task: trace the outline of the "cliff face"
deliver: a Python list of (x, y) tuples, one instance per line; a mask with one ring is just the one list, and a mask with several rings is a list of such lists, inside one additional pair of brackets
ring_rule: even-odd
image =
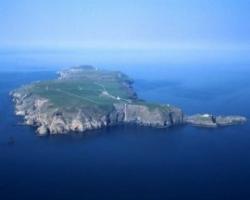
[(119, 104), (115, 105), (115, 112), (118, 113), (122, 113), (123, 117), (123, 122), (128, 123), (134, 123), (146, 126), (163, 127), (167, 127), (183, 123), (183, 114), (181, 110), (177, 108), (173, 107), (161, 107), (149, 108), (151, 107), (145, 105), (129, 104)]
[(56, 134), (72, 132), (82, 132), (89, 130), (120, 124), (135, 124), (143, 126), (160, 127), (168, 127), (183, 123), (183, 114), (181, 110), (175, 107), (167, 105), (159, 105), (151, 104), (138, 100), (132, 86), (132, 81), (125, 75), (119, 72), (112, 73), (105, 71), (105, 72), (89, 67), (71, 68), (60, 73), (59, 79), (52, 82), (46, 83), (41, 82), (22, 87), (16, 90), (11, 93), (15, 106), (17, 115), (23, 116), (26, 124), (37, 127), (37, 131), (39, 135), (50, 134)]
[(164, 105), (148, 103), (139, 99), (133, 88), (133, 80), (121, 72), (115, 72), (103, 70), (99, 70), (90, 66), (72, 67), (59, 73), (59, 78), (55, 80), (39, 82), (24, 86), (12, 92), (11, 93), (15, 106), (17, 115), (24, 116), (24, 120), (25, 124), (37, 127), (37, 131), (39, 135), (52, 134), (58, 134), (72, 132), (81, 132), (119, 124), (133, 124), (161, 128), (184, 124), (189, 124), (202, 127), (215, 127), (242, 124), (248, 120), (244, 117), (238, 116), (215, 116), (207, 114), (199, 114), (191, 116), (185, 116), (180, 109), (170, 105)]
[(112, 111), (105, 114), (98, 113), (98, 110), (76, 108), (74, 111), (61, 108), (57, 108), (46, 99), (36, 96), (32, 96), (32, 95), (24, 97), (19, 94), (21, 93), (12, 93), (13, 99), (16, 105), (16, 114), (19, 115), (24, 116), (25, 124), (37, 127), (37, 131), (41, 136), (48, 133), (53, 134), (57, 134), (77, 131), (78, 132), (82, 132), (89, 130), (120, 124), (135, 124), (143, 126), (159, 127), (168, 127), (183, 123), (183, 114), (180, 109), (173, 107), (169, 108), (169, 111), (157, 107), (155, 108), (150, 108), (146, 105), (132, 104), (120, 103), (114, 104)]
[(202, 127), (213, 128), (225, 126), (241, 124), (243, 124), (248, 120), (244, 117), (240, 116), (216, 116), (208, 114), (195, 114), (197, 115), (187, 116), (185, 118), (185, 122), (192, 125)]

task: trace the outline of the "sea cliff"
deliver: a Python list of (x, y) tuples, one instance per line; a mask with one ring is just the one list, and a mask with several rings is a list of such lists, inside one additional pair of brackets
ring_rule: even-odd
[(11, 95), (15, 104), (16, 115), (24, 116), (25, 124), (35, 126), (39, 135), (52, 134), (57, 134), (73, 132), (82, 132), (99, 128), (121, 124), (134, 124), (142, 126), (159, 127), (168, 127), (185, 123), (182, 110), (174, 106), (168, 105), (152, 104), (139, 99), (133, 88), (133, 81), (123, 73), (110, 71), (102, 70), (89, 66), (80, 66), (61, 71), (59, 75), (58, 79), (49, 81), (37, 82), (22, 87), (11, 92)]

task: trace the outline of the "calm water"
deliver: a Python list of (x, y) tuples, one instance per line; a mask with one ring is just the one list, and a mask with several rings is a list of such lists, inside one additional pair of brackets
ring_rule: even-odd
[[(1, 72), (0, 77), (0, 200), (17, 199), (117, 199), (217, 199), (250, 199), (250, 124), (210, 130), (190, 127), (190, 126), (167, 129), (158, 129), (131, 127), (118, 127), (67, 136), (37, 137), (33, 128), (20, 125), (21, 119), (14, 116), (12, 103), (8, 95), (9, 91), (23, 84), (36, 80), (41, 80), (55, 77), (55, 72), (5, 73)], [(135, 87), (140, 97), (153, 101), (169, 103), (181, 106), (186, 113), (211, 112), (218, 114), (240, 114), (250, 117), (250, 69), (246, 67), (238, 67), (234, 69), (225, 67), (219, 68), (215, 66), (206, 68), (185, 68), (181, 70), (173, 68), (168, 69), (161, 67), (157, 70), (151, 68), (132, 70), (128, 68), (123, 70), (136, 79)], [(15, 144), (9, 144), (10, 137), (14, 138)]]

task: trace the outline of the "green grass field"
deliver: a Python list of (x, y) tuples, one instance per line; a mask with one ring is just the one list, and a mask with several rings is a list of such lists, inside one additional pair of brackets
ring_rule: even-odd
[(76, 107), (88, 107), (88, 106), (101, 108), (106, 109), (111, 109), (114, 102), (125, 101), (131, 99), (131, 95), (128, 90), (124, 83), (127, 79), (127, 77), (117, 72), (96, 71), (90, 70), (85, 70), (84, 73), (78, 73), (73, 75), (69, 78), (61, 80), (55, 80), (39, 82), (33, 84), (29, 89), (32, 93), (48, 99), (57, 107), (65, 107), (69, 108)]

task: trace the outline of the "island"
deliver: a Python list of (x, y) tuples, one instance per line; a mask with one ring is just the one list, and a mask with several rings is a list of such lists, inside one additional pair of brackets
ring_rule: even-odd
[(120, 124), (132, 124), (160, 128), (165, 128), (180, 125), (189, 124), (207, 127), (213, 127), (237, 124), (241, 124), (247, 121), (246, 117), (235, 116), (215, 117), (208, 115), (185, 116), (181, 109), (172, 105), (150, 103), (139, 98), (133, 88), (133, 80), (123, 73), (117, 71), (113, 71), (98, 69), (92, 66), (76, 66), (59, 72), (57, 80), (39, 81), (21, 87), (11, 92), (10, 94), (15, 105), (15, 113), (24, 117), (25, 124), (36, 127), (38, 135), (59, 134), (74, 132), (82, 132)]
[(211, 114), (195, 114), (197, 115), (186, 116), (185, 119), (186, 123), (196, 126), (211, 128), (221, 127), (225, 126), (241, 124), (245, 123), (247, 121), (246, 117), (238, 116), (215, 116)]

